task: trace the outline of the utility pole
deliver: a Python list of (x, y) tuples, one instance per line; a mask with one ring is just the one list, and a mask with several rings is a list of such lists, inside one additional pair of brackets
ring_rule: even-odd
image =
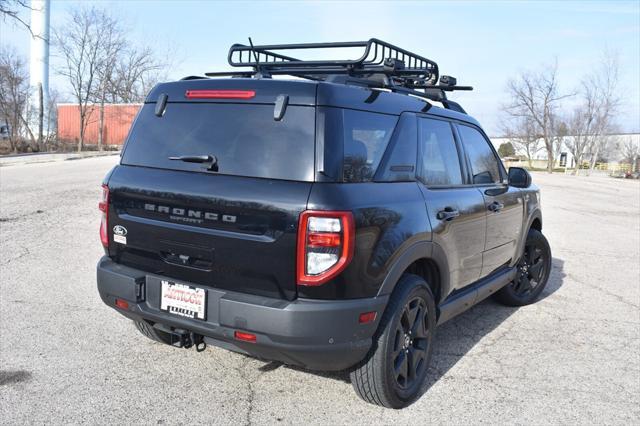
[(38, 145), (41, 146), (44, 139), (43, 129), (45, 128), (44, 123), (44, 117), (49, 116), (45, 111), (49, 101), (49, 56), (50, 34), (50, 0), (31, 0), (31, 21), (30, 25), (32, 34), (30, 50), (30, 78), (31, 96), (29, 108), (29, 122), (32, 133), (36, 133), (37, 128), (38, 141)]

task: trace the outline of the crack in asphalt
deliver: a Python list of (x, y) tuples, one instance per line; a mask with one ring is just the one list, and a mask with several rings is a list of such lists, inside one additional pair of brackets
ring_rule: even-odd
[(245, 425), (251, 425), (252, 423), (251, 419), (254, 407), (256, 392), (254, 386), (262, 377), (278, 368), (279, 366), (272, 368), (264, 368), (265, 366), (269, 366), (269, 364), (258, 368), (259, 373), (255, 377), (251, 378), (246, 372), (250, 370), (246, 367), (254, 360), (247, 356), (246, 359), (242, 366), (236, 368), (241, 378), (246, 385), (248, 390), (247, 403), (248, 405), (245, 417)]
[(252, 383), (250, 379), (246, 374), (245, 370), (247, 365), (248, 365), (250, 361), (247, 357), (242, 367), (239, 371), (241, 378), (246, 385), (248, 390), (247, 403), (248, 405), (245, 417), (245, 425), (251, 425), (251, 416), (253, 412), (254, 406), (255, 391)]
[(17, 256), (10, 258), (3, 262), (0, 262), (0, 266), (5, 266), (9, 264), (25, 257), (31, 254), (31, 252), (28, 248), (20, 246), (19, 249), (23, 252)]
[[(221, 358), (217, 356), (212, 357), (211, 361), (224, 369), (230, 369), (236, 372), (241, 382), (245, 384), (247, 394), (245, 398), (246, 408), (244, 415), (244, 425), (252, 425), (251, 419), (254, 408), (255, 394), (254, 384), (266, 374), (274, 370), (273, 368), (267, 369), (258, 368), (259, 373), (254, 377), (247, 373), (254, 370), (250, 368), (250, 364), (255, 360), (248, 356), (241, 354), (228, 354), (232, 363), (235, 362), (234, 357), (243, 355), (244, 359), (240, 365), (235, 365), (225, 362), (221, 362)], [(200, 356), (201, 363), (205, 362)]]
[[(464, 375), (451, 375), (442, 378), (446, 381), (453, 381), (460, 380), (465, 381), (470, 380), (479, 381), (491, 384), (501, 389), (511, 390), (519, 393), (524, 392), (531, 392), (529, 384), (533, 379), (528, 376), (505, 375), (503, 376), (495, 375), (490, 377), (484, 376)], [(560, 386), (556, 387), (552, 386), (545, 386), (542, 384), (548, 384), (553, 382), (549, 380), (536, 381), (535, 392), (550, 393), (559, 391), (567, 395), (574, 394), (582, 394), (590, 396), (597, 396), (600, 401), (611, 403), (620, 403), (620, 395), (616, 394), (611, 398), (603, 398), (600, 389), (594, 388), (580, 388)], [(617, 386), (619, 391), (627, 397), (630, 404), (633, 404), (634, 395), (621, 386)], [(505, 380), (520, 380), (524, 385), (523, 387), (504, 385)]]
[(578, 283), (585, 286), (590, 288), (601, 292), (609, 296), (626, 305), (636, 309), (640, 309), (640, 306), (629, 301), (628, 301), (621, 296), (614, 293), (603, 287), (583, 281), (579, 279), (573, 274), (567, 272), (566, 275), (573, 280)]

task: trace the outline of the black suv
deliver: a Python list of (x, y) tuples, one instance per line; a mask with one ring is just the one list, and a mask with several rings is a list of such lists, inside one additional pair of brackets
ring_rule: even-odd
[[(511, 168), (507, 173), (480, 125), (444, 94), (448, 91), (469, 89), (438, 73), (437, 63), (374, 38), (365, 42), (256, 46), (232, 45), (228, 63), (253, 69), (183, 79), (154, 87), (129, 133), (120, 162), (104, 179), (100, 236), (106, 253), (97, 266), (97, 283), (102, 301), (130, 319), (145, 336), (167, 344), (203, 350), (207, 343), (260, 358), (317, 370), (349, 370), (356, 393), (368, 402), (394, 408), (408, 405), (422, 394), (437, 326), (493, 294), (508, 306), (521, 306), (533, 302), (543, 290), (551, 270), (551, 253), (542, 229), (539, 193), (525, 169)], [(332, 51), (337, 48), (363, 48), (364, 54), (357, 60), (301, 60), (288, 56), (290, 49)], [(296, 77), (288, 79), (271, 78), (280, 74)]]

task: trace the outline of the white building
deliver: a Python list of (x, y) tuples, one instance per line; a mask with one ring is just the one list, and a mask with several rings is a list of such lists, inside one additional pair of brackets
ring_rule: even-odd
[[(640, 133), (627, 133), (625, 134), (617, 134), (607, 135), (607, 153), (600, 153), (606, 157), (609, 164), (617, 164), (623, 160), (624, 152), (622, 148), (624, 144), (630, 142), (640, 147)], [(566, 136), (563, 141), (558, 154), (555, 159), (556, 167), (564, 167), (571, 168), (575, 167), (575, 159), (565, 144), (575, 136)], [(504, 137), (495, 137), (490, 139), (497, 150), (503, 143), (512, 142), (518, 156), (522, 156), (527, 155), (510, 138)], [(539, 140), (537, 150), (532, 157), (532, 160), (543, 162), (547, 162), (547, 153), (543, 141)], [(583, 161), (590, 161), (591, 157), (591, 153), (587, 151), (583, 157)]]

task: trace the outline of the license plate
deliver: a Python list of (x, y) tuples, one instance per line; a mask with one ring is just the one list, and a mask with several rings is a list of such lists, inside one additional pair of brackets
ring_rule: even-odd
[(161, 309), (173, 314), (185, 317), (205, 320), (206, 296), (206, 290), (163, 280), (161, 283)]

